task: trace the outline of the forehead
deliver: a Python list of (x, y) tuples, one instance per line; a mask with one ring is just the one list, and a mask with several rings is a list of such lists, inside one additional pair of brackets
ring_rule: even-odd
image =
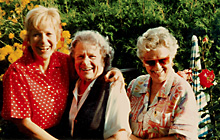
[(56, 31), (52, 26), (46, 25), (42, 25), (44, 26), (35, 27), (37, 28), (33, 27), (29, 29), (31, 30), (29, 31), (30, 33), (35, 32), (42, 32), (40, 31), (47, 32), (52, 32), (56, 33)]
[(49, 22), (49, 20), (44, 20), (46, 21), (39, 22), (34, 24), (33, 22), (32, 25), (31, 24), (29, 28), (31, 32), (33, 30), (35, 29), (36, 30), (44, 30), (48, 29), (54, 31), (59, 29), (60, 28), (55, 26), (57, 25), (53, 24), (55, 23)]
[(142, 59), (147, 60), (162, 59), (168, 57), (170, 54), (170, 50), (167, 48), (162, 46), (162, 47), (155, 48), (157, 49), (155, 50), (145, 51), (144, 56), (144, 58)]
[(75, 54), (86, 53), (96, 53), (100, 54), (100, 47), (97, 46), (88, 42), (77, 42), (75, 49), (74, 48)]

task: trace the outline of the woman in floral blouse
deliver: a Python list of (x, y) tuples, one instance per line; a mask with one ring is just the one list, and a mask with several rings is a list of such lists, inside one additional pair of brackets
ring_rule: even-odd
[(182, 78), (175, 73), (172, 67), (173, 65), (173, 60), (176, 54), (178, 46), (177, 41), (169, 32), (166, 28), (162, 27), (158, 27), (156, 28), (150, 29), (138, 38), (137, 45), (137, 55), (143, 63), (144, 66), (149, 74), (142, 75), (131, 81), (128, 87), (127, 93), (129, 97), (131, 102), (130, 123), (133, 135), (131, 135), (131, 140), (146, 139), (164, 139), (162, 140), (170, 139), (168, 140), (177, 139), (190, 139), (194, 140), (198, 139), (197, 133), (197, 129), (198, 119), (196, 102), (194, 94), (190, 86), (187, 81)]

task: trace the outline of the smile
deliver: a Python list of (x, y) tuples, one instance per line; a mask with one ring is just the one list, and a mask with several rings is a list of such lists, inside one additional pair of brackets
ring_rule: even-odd
[(39, 49), (45, 51), (49, 50), (49, 47), (39, 47)]
[(93, 69), (94, 68), (81, 68), (81, 70), (85, 71), (89, 71)]

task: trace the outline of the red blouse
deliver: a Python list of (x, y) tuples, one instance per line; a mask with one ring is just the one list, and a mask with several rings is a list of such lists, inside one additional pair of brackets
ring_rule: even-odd
[(64, 54), (59, 52), (54, 52), (51, 58), (50, 63), (46, 72), (42, 73), (36, 64), (33, 58), (31, 53), (26, 49), (23, 56), (19, 60), (14, 63), (10, 65), (3, 78), (3, 100), (2, 117), (7, 120), (13, 118), (23, 119), (26, 118), (31, 118), (32, 121), (39, 126), (44, 129), (50, 128), (58, 124), (60, 120), (66, 106), (68, 91), (69, 93), (69, 87), (70, 75), (72, 70), (71, 66), (73, 65), (70, 59), (69, 55)]

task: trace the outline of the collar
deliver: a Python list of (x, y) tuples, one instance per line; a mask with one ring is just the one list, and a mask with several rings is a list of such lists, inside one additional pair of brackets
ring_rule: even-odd
[(172, 87), (175, 75), (175, 72), (173, 71), (171, 71), (168, 75), (169, 78), (165, 81), (161, 88), (158, 92), (156, 96), (159, 97), (163, 98), (167, 98), (170, 92), (170, 90)]

